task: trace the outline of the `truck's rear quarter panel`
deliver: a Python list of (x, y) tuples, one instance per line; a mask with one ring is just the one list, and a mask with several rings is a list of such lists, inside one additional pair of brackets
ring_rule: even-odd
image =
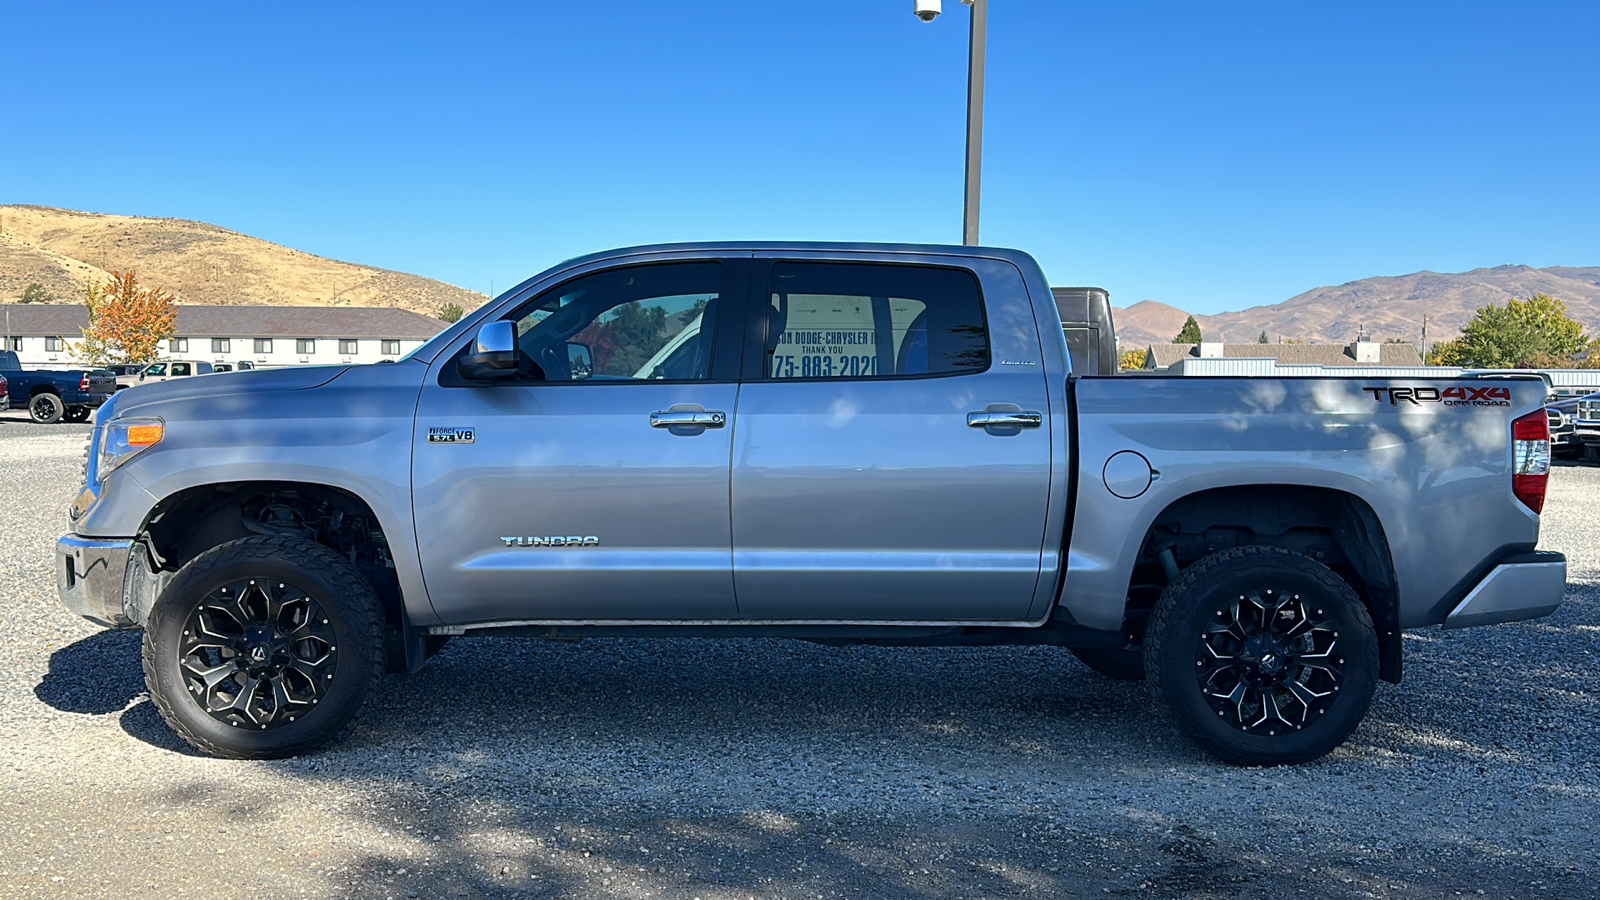
[[(1074, 388), (1078, 451), (1075, 509), (1062, 602), (1080, 623), (1109, 630), (1119, 628), (1129, 580), (1144, 535), (1162, 511), (1178, 500), (1201, 491), (1237, 486), (1297, 485), (1346, 492), (1369, 505), (1381, 523), (1394, 562), (1401, 628), (1440, 623), (1466, 582), (1510, 552), (1531, 550), (1538, 539), (1538, 518), (1512, 494), (1512, 421), (1542, 408), (1546, 388), (1538, 378), (1442, 380), (1160, 377), (1124, 377), (1079, 379)], [(1159, 474), (1142, 495), (1126, 500), (1108, 490), (1103, 471), (1109, 458), (1124, 449), (1141, 453)], [(1395, 395), (1389, 388), (1421, 389)]]

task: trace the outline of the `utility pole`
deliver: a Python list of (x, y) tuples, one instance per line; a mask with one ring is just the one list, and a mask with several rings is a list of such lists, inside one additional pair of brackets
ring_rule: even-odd
[[(963, 223), (963, 244), (969, 246), (979, 244), (979, 219), (983, 106), (987, 0), (960, 0), (963, 4), (971, 7), (967, 109), (967, 129)], [(914, 7), (917, 17), (924, 22), (931, 22), (941, 14), (941, 0), (915, 0)]]
[(971, 4), (971, 24), (969, 42), (969, 67), (966, 164), (963, 242), (968, 247), (979, 244), (979, 225), (985, 53), (987, 0), (963, 0)]

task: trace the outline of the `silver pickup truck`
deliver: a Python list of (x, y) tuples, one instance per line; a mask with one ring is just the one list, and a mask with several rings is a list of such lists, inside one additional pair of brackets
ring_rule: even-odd
[(1149, 680), (1179, 728), (1209, 752), (1237, 764), (1310, 761), (1344, 742), (1364, 716), (1378, 680), (1401, 680), (1401, 629), (1485, 625), (1551, 614), (1564, 595), (1566, 559), (1535, 550), (1550, 454), (1540, 380), (1077, 377), (1046, 278), (1030, 256), (1013, 250), (901, 245), (722, 244), (641, 247), (574, 259), (522, 283), (393, 365), (300, 368), (175, 381), (115, 395), (97, 418), (71, 528), (56, 549), (60, 595), (70, 610), (106, 626), (144, 628), (143, 666), (156, 709), (190, 745), (220, 757), (290, 756), (328, 743), (353, 716), (384, 668), (414, 670), (450, 635), (788, 637), (831, 643), (1062, 646), (1106, 676)]

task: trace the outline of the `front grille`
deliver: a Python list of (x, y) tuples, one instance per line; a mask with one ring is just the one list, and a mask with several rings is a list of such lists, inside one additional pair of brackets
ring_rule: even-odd
[(1578, 403), (1577, 412), (1577, 417), (1583, 420), (1592, 421), (1600, 417), (1600, 401), (1583, 400)]

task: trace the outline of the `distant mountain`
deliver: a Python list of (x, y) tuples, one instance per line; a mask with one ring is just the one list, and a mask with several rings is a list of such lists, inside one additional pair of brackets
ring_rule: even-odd
[[(1424, 314), (1428, 317), (1428, 343), (1453, 339), (1479, 308), (1543, 293), (1566, 302), (1570, 316), (1583, 323), (1592, 335), (1600, 336), (1600, 268), (1549, 267), (1542, 270), (1513, 264), (1456, 274), (1424, 272), (1401, 276), (1367, 278), (1342, 285), (1311, 290), (1281, 303), (1211, 316), (1195, 316), (1207, 340), (1254, 342), (1264, 330), (1273, 342), (1281, 337), (1318, 342), (1349, 342), (1362, 327), (1371, 340), (1399, 339), (1418, 342)], [(1183, 310), (1146, 300), (1114, 313), (1119, 337), (1126, 348), (1173, 340), (1187, 315)]]
[(455, 303), (470, 311), (487, 300), (484, 295), (418, 276), (318, 257), (209, 224), (184, 220), (118, 216), (32, 206), (0, 206), (0, 302), (15, 302), (28, 284), (38, 282), (57, 297), (57, 303), (82, 303), (87, 282), (108, 280), (110, 270), (135, 270), (142, 285), (171, 291), (179, 304), (397, 307), (436, 317), (442, 304)]

